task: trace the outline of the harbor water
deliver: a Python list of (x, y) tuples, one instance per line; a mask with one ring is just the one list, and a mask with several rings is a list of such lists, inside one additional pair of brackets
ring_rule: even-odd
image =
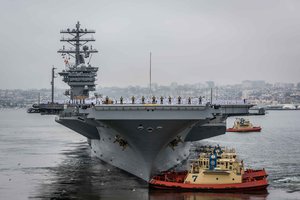
[[(269, 183), (268, 192), (247, 194), (239, 193), (210, 193), (150, 190), (146, 182), (134, 176), (101, 161), (97, 158), (92, 156), (91, 151), (84, 137), (54, 122), (55, 116), (42, 116), (38, 114), (28, 114), (22, 109), (8, 109), (0, 111), (0, 199), (90, 199), (149, 199), (153, 200), (172, 199), (196, 200), (231, 199), (300, 199), (300, 122), (300, 111), (270, 111), (264, 116), (247, 116), (254, 125), (261, 125), (263, 130), (259, 133), (228, 133), (224, 135), (211, 138), (194, 144), (195, 148), (200, 145), (220, 145), (236, 149), (239, 156), (248, 168), (265, 168), (269, 174)], [(231, 126), (236, 118), (232, 117), (227, 120), (227, 127)]]

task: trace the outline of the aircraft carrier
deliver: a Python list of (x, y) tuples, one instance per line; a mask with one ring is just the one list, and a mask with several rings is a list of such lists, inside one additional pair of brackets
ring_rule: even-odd
[(67, 29), (59, 32), (64, 35), (60, 40), (72, 46), (69, 48), (64, 47), (57, 52), (62, 55), (65, 65), (65, 69), (58, 74), (63, 77), (63, 81), (71, 87), (64, 93), (70, 97), (70, 103), (64, 106), (64, 110), (56, 118), (57, 122), (71, 129), (87, 138), (93, 153), (102, 160), (110, 164), (126, 171), (148, 181), (152, 175), (159, 171), (167, 170), (179, 164), (188, 157), (192, 142), (224, 134), (226, 130), (226, 118), (231, 115), (242, 115), (247, 114), (249, 109), (253, 105), (245, 104), (221, 105), (203, 104), (200, 102), (193, 102), (189, 101), (185, 103), (179, 98), (175, 100), (163, 101), (156, 100), (154, 96), (149, 102), (143, 100), (138, 101), (133, 98), (131, 102), (126, 102), (121, 99), (117, 102), (107, 98), (104, 102), (90, 103), (86, 102), (89, 96), (89, 91), (95, 91), (95, 84), (98, 68), (91, 66), (90, 61), (92, 54), (99, 52), (91, 46), (85, 45), (96, 40), (92, 37), (87, 37), (96, 32), (93, 30), (83, 29), (78, 21), (74, 29)]

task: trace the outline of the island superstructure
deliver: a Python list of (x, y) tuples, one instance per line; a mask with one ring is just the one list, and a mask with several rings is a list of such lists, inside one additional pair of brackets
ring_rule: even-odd
[[(89, 64), (93, 53), (99, 52), (91, 46), (90, 47), (85, 44), (96, 40), (92, 37), (87, 37), (85, 36), (96, 32), (93, 30), (84, 29), (80, 28), (80, 23), (78, 22), (75, 29), (71, 29), (61, 30), (60, 33), (67, 34), (67, 37), (62, 37), (60, 41), (69, 43), (72, 47), (70, 49), (66, 49), (65, 46), (57, 52), (62, 54), (65, 64), (68, 69), (63, 71), (58, 74), (63, 77), (63, 81), (67, 83), (70, 87), (70, 90), (66, 90), (65, 94), (69, 96), (72, 102), (80, 103), (84, 103), (84, 100), (89, 97), (89, 91), (95, 91), (95, 82), (97, 74), (98, 67), (93, 67)], [(70, 63), (71, 57), (75, 58), (75, 63)], [(84, 62), (87, 58), (89, 59), (88, 63)]]
[[(72, 48), (68, 49), (65, 47), (58, 51), (64, 58), (66, 69), (59, 73), (70, 87), (65, 93), (70, 96), (70, 104), (56, 119), (57, 122), (71, 129), (87, 138), (93, 153), (102, 160), (110, 164), (137, 176), (147, 181), (156, 173), (171, 168), (180, 163), (189, 156), (189, 152), (192, 142), (219, 135), (224, 134), (226, 130), (226, 118), (230, 115), (238, 115), (247, 114), (251, 105), (247, 104), (223, 105), (216, 105), (196, 103), (190, 103), (184, 104), (179, 100), (166, 103), (162, 102), (153, 101), (148, 104), (144, 102), (139, 102), (132, 101), (129, 105), (121, 101), (113, 102), (108, 99), (101, 104), (91, 104), (87, 105), (85, 101), (89, 96), (89, 92), (95, 90), (95, 83), (98, 67), (92, 67), (90, 61), (92, 53), (98, 53), (95, 49), (86, 45), (89, 42), (96, 41), (92, 38), (82, 38), (88, 35), (96, 32), (92, 30), (82, 29), (78, 21), (75, 29), (69, 29), (61, 31), (62, 34), (67, 34), (71, 36), (70, 38), (62, 38), (61, 41), (70, 43)], [(74, 57), (75, 63), (71, 62)]]

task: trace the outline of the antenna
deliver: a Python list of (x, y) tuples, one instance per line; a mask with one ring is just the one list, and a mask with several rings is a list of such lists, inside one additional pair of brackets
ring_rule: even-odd
[(213, 88), (211, 88), (210, 95), (210, 103), (212, 106), (213, 98)]
[(52, 67), (52, 75), (51, 79), (52, 77), (51, 84), (51, 90), (52, 88), (51, 95), (51, 102), (53, 105), (54, 101), (54, 85), (55, 71), (56, 68), (53, 66)]
[(151, 89), (152, 85), (152, 68), (151, 64), (152, 58), (152, 54), (150, 51), (150, 75), (149, 73), (150, 77), (150, 85), (149, 83), (150, 91), (150, 96), (152, 93), (152, 87)]
[(38, 94), (38, 105), (40, 105), (40, 91)]

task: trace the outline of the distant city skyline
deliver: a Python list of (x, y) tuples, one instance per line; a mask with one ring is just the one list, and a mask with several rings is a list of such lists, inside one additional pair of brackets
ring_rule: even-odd
[[(116, 102), (123, 96), (126, 102), (130, 102), (132, 96), (136, 97), (137, 101), (141, 99), (142, 95), (146, 97), (146, 99), (150, 99), (154, 96), (159, 97), (164, 96), (165, 100), (170, 96), (174, 98), (180, 96), (185, 100), (189, 97), (193, 98), (192, 102), (198, 102), (199, 95), (203, 98), (203, 103), (206, 101), (210, 101), (210, 97), (216, 103), (221, 103), (243, 101), (246, 99), (248, 103), (261, 105), (292, 104), (297, 105), (299, 110), (300, 100), (300, 82), (296, 85), (290, 83), (270, 84), (263, 81), (246, 81), (242, 83), (234, 85), (219, 86), (215, 87), (213, 82), (208, 82), (204, 84), (188, 84), (182, 85), (177, 83), (173, 83), (169, 86), (165, 86), (154, 84), (151, 91), (146, 87), (135, 86), (127, 87), (102, 87), (93, 92), (90, 92), (90, 100), (95, 100), (96, 97), (103, 100), (106, 96), (112, 99)], [(0, 108), (19, 107), (25, 107), (32, 104), (40, 102), (46, 103), (51, 101), (51, 88), (46, 89), (22, 90), (18, 89), (16, 90), (0, 89)], [(55, 88), (54, 101), (60, 103), (69, 101), (69, 97), (64, 95), (64, 89)]]
[[(161, 84), (154, 82), (153, 81), (152, 86), (156, 85), (159, 86), (170, 86), (173, 84), (177, 84), (178, 86), (191, 85), (197, 85), (201, 84), (202, 85), (206, 85), (207, 88), (212, 88), (206, 83), (209, 82), (213, 82), (214, 84), (213, 88), (218, 87), (230, 86), (239, 85), (243, 85), (244, 82), (248, 81), (252, 82), (261, 81), (265, 82), (265, 84), (278, 85), (284, 85), (293, 84), (296, 88), (298, 84), (299, 85), (300, 85), (300, 81), (295, 83), (291, 82), (273, 82), (275, 83), (268, 82), (264, 80), (242, 80), (241, 82), (233, 83), (226, 83), (224, 84), (218, 83), (214, 81), (209, 80), (207, 81), (191, 83), (193, 82), (185, 83), (183, 83), (173, 82), (165, 84)], [(149, 87), (149, 83), (145, 85), (102, 85), (98, 85), (96, 86), (96, 90), (100, 90), (102, 88), (116, 87), (119, 88), (136, 87), (140, 87), (145, 88)], [(69, 89), (69, 86), (65, 84), (65, 86), (63, 83), (62, 87), (55, 86), (56, 89)], [(50, 89), (51, 87), (49, 83), (49, 87), (45, 88), (27, 88), (30, 89)], [(56, 82), (57, 81), (61, 81), (55, 79), (55, 84)], [(16, 89), (22, 89), (20, 88), (13, 88)]]
[[(238, 83), (228, 84), (219, 84), (213, 81), (200, 82), (194, 83), (183, 83), (173, 82), (169, 84), (164, 84), (152, 83), (152, 89), (163, 87), (166, 88), (170, 87), (169, 89), (178, 87), (182, 88), (183, 87), (191, 87), (205, 89), (215, 89), (227, 87), (232, 87), (245, 88), (249, 87), (250, 88), (254, 88), (259, 87), (257, 88), (270, 87), (292, 88), (294, 87), (300, 89), (300, 82), (296, 83), (288, 82), (279, 82), (271, 83), (264, 80), (244, 80)], [(145, 89), (149, 90), (150, 89), (149, 84), (147, 85), (131, 85), (123, 86), (125, 85), (119, 86), (118, 85), (110, 86), (96, 85), (96, 91), (91, 91), (90, 94), (101, 92), (102, 89), (106, 90), (110, 88), (122, 89), (131, 88), (138, 88)], [(6, 90), (13, 91), (11, 90), (30, 91), (47, 90), (51, 90), (51, 87), (49, 83), (49, 87), (41, 88), (24, 88), (26, 89), (18, 88), (11, 88), (13, 89), (5, 88), (0, 88), (0, 90)], [(66, 85), (63, 86), (65, 87), (59, 87), (55, 85), (54, 88), (55, 89), (55, 93), (57, 93), (57, 89), (60, 93), (56, 95), (63, 95), (63, 91), (64, 91), (70, 87)]]
[[(214, 82), (216, 81), (207, 80), (209, 81), (197, 82), (181, 83), (177, 82), (173, 82), (164, 84), (160, 84), (156, 82), (152, 82), (152, 87), (156, 85), (158, 86), (162, 86), (167, 87), (172, 85), (173, 84), (177, 84), (178, 86), (191, 85), (207, 85), (204, 87), (208, 88), (212, 88), (206, 83), (209, 82), (213, 82), (214, 84), (213, 88), (228, 86), (232, 86), (241, 85), (246, 81), (254, 82), (259, 81), (263, 81), (267, 84), (276, 85), (286, 85), (293, 84), (295, 88), (296, 87), (300, 87), (297, 85), (300, 85), (300, 81), (295, 83), (291, 82), (273, 82), (275, 83), (265, 81), (266, 80), (242, 80), (241, 82), (231, 83), (223, 83), (225, 84)], [(96, 87), (96, 91), (101, 90), (101, 88), (111, 88), (109, 87), (124, 88), (133, 87), (150, 88), (149, 84), (141, 85), (133, 85), (135, 84), (129, 85), (102, 85), (98, 84)], [(24, 90), (22, 91), (31, 90), (40, 90), (47, 89), (45, 90), (51, 89), (51, 86), (49, 82), (49, 85), (45, 87), (39, 87), (25, 88), (19, 87), (21, 88), (0, 88), (0, 90)], [(60, 90), (62, 90), (69, 89), (69, 85), (63, 84), (61, 80), (58, 79), (61, 77), (57, 77), (56, 79), (55, 77), (55, 84), (54, 88)], [(59, 84), (57, 83), (60, 82)]]
[[(99, 49), (99, 54), (94, 55), (91, 63), (99, 68), (97, 84), (102, 87), (118, 86), (123, 87), (140, 85), (146, 87), (149, 83), (149, 53), (152, 52), (152, 81), (161, 85), (168, 85), (174, 81), (180, 84), (213, 81), (218, 85), (233, 84), (239, 84), (244, 80), (263, 80), (270, 83), (280, 82), (297, 84), (300, 80), (300, 1), (294, 0), (281, 1), (277, 0), (262, 0), (242, 1), (234, 0), (222, 1), (200, 0), (181, 1), (171, 0), (161, 1), (155, 0), (151, 1), (91, 0), (83, 1), (61, 0), (44, 1), (32, 0), (23, 1), (19, 0), (12, 1), (4, 0), (1, 5), (0, 20), (2, 27), (0, 34), (0, 89), (11, 89), (50, 88), (51, 74), (52, 65), (58, 68), (57, 72), (64, 69), (64, 64), (60, 55), (55, 52), (64, 45), (59, 42), (60, 37), (59, 30), (67, 28), (73, 28), (78, 20), (83, 27), (97, 30), (94, 36), (96, 41), (93, 47)], [(56, 81), (57, 88), (68, 88), (58, 77)]]

